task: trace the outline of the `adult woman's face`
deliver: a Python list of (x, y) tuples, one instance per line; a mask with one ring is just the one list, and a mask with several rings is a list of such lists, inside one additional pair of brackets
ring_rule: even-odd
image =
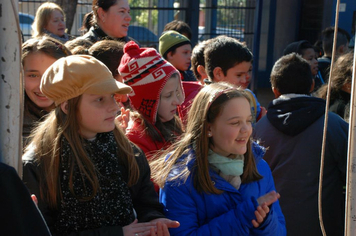
[(54, 34), (60, 37), (64, 35), (66, 27), (63, 14), (58, 10), (54, 10), (51, 15), (51, 17), (49, 21), (45, 27), (45, 29)]
[(101, 8), (99, 8), (98, 13), (99, 21), (99, 25), (104, 32), (111, 37), (117, 38), (121, 38), (127, 36), (128, 30), (130, 23), (131, 19), (130, 12), (130, 8), (127, 0), (118, 0), (115, 5), (111, 6), (106, 12)]

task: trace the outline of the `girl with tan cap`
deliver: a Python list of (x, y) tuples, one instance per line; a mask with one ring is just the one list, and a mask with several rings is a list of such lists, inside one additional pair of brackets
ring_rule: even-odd
[(42, 78), (40, 87), (43, 94), (53, 101), (56, 107), (36, 129), (32, 135), (32, 141), (23, 157), (24, 166), (23, 175), (23, 180), (32, 194), (36, 195), (38, 199), (38, 205), (52, 233), (56, 235), (69, 235), (73, 234), (88, 235), (152, 235), (169, 235), (168, 227), (178, 227), (180, 223), (165, 219), (150, 177), (150, 170), (144, 154), (136, 146), (129, 142), (120, 129), (116, 127), (114, 121), (119, 109), (114, 98), (114, 94), (126, 94), (132, 91), (130, 87), (115, 80), (107, 67), (102, 63), (93, 57), (85, 55), (73, 55), (61, 59), (57, 61), (47, 69)]

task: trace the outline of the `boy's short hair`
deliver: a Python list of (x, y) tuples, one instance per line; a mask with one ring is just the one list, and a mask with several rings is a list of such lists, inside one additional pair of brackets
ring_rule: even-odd
[(201, 77), (198, 71), (197, 72), (197, 67), (200, 65), (205, 67), (205, 63), (204, 52), (205, 48), (209, 41), (207, 40), (204, 41), (198, 44), (193, 48), (191, 58), (191, 69), (193, 72), (196, 78), (200, 80)]
[(192, 33), (191, 29), (189, 25), (183, 21), (178, 20), (174, 20), (166, 24), (163, 31), (174, 30), (178, 32), (183, 35), (185, 35), (191, 41)]
[(211, 40), (208, 45), (206, 45), (204, 52), (205, 64), (205, 68), (208, 75), (211, 80), (214, 80), (213, 72), (216, 67), (220, 67), (226, 77), (227, 70), (242, 62), (252, 62), (253, 58), (253, 55), (246, 45), (242, 43), (236, 39), (223, 35), (221, 35)]
[(167, 60), (167, 55), (169, 52), (173, 52), (179, 47), (188, 44), (192, 45), (191, 44), (190, 40), (188, 38), (174, 30), (168, 30), (170, 31), (163, 32), (163, 33), (159, 39), (159, 52), (165, 60), (166, 58)]
[[(322, 31), (322, 45), (324, 52), (328, 54), (332, 54), (332, 50), (333, 44), (335, 27), (328, 27)], [(351, 38), (348, 32), (345, 30), (339, 27), (338, 26), (337, 43), (336, 48), (340, 47), (342, 45), (347, 45), (350, 41)]]
[(302, 40), (300, 41), (294, 42), (289, 44), (284, 50), (283, 55), (286, 55), (294, 52), (302, 56), (304, 55), (305, 50), (311, 48), (315, 50), (314, 46), (308, 41), (306, 40)]
[(311, 70), (309, 63), (299, 55), (295, 53), (291, 53), (280, 58), (274, 65), (271, 73), (270, 80), (272, 87), (278, 90), (282, 94), (287, 94), (291, 93), (298, 94), (305, 94), (309, 95), (310, 91), (313, 81)]
[(113, 76), (117, 76), (119, 74), (118, 69), (121, 59), (124, 54), (124, 47), (125, 43), (123, 42), (118, 41), (114, 40), (102, 40), (97, 42), (92, 46), (91, 46), (89, 50), (89, 54), (102, 62), (106, 65), (113, 75)]

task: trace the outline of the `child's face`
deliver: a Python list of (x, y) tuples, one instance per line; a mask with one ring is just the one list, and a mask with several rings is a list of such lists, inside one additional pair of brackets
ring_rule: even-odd
[(173, 52), (169, 52), (167, 55), (167, 60), (176, 68), (181, 71), (185, 71), (188, 70), (189, 67), (191, 62), (191, 46), (190, 44), (186, 44), (181, 46), (176, 49), (174, 54), (171, 53)]
[(166, 122), (172, 120), (177, 112), (177, 106), (181, 104), (184, 100), (183, 94), (181, 88), (181, 82), (178, 74), (176, 74), (170, 78), (165, 85), (161, 93), (160, 98), (160, 103), (158, 109), (158, 115), (160, 119), (162, 122)]
[(100, 95), (88, 94), (83, 94), (79, 103), (78, 112), (79, 117), (78, 121), (80, 128), (80, 133), (83, 137), (87, 139), (91, 139), (95, 137), (98, 133), (109, 132), (111, 131), (116, 127), (114, 122), (118, 112), (119, 108), (114, 98), (113, 94)]
[(318, 73), (318, 62), (316, 56), (315, 50), (313, 48), (309, 48), (305, 50), (302, 57), (306, 60), (307, 60), (310, 65), (312, 73), (313, 77), (314, 76)]
[[(127, 102), (128, 98), (127, 94), (115, 94), (115, 100), (118, 102)], [(118, 81), (122, 83), (124, 83), (122, 78), (121, 75), (118, 74), (113, 77)]]
[(214, 145), (210, 147), (214, 152), (223, 156), (230, 156), (231, 154), (235, 155), (237, 154), (242, 155), (246, 153), (247, 149), (247, 143), (251, 135), (252, 131), (252, 117), (251, 112), (250, 105), (246, 98), (242, 97), (237, 97), (227, 101), (223, 108), (221, 115), (217, 117), (214, 123), (208, 125), (208, 130), (211, 134), (211, 137)]
[(221, 76), (218, 80), (219, 83), (221, 81), (226, 82), (237, 86), (241, 86), (244, 90), (245, 89), (249, 86), (252, 70), (252, 63), (250, 62), (244, 61), (227, 70), (226, 77), (221, 71), (220, 76)]
[(24, 60), (24, 67), (25, 91), (28, 97), (39, 107), (45, 110), (49, 110), (53, 102), (53, 101), (44, 96), (40, 90), (40, 86), (41, 78), (46, 69), (54, 63), (56, 59), (45, 54), (40, 52), (32, 53), (27, 56)]
[(64, 19), (64, 17), (60, 11), (58, 10), (54, 10), (51, 15), (51, 17), (45, 28), (45, 29), (54, 34), (61, 37), (62, 36), (64, 35), (66, 27)]

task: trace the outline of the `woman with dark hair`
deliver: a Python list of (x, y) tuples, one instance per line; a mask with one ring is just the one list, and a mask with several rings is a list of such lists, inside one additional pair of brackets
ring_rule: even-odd
[[(88, 15), (87, 18), (91, 19), (90, 25), (91, 26), (87, 33), (80, 38), (88, 39), (94, 43), (101, 40), (106, 39), (113, 39), (118, 41), (127, 42), (132, 40), (127, 34), (131, 19), (130, 12), (130, 8), (127, 0), (93, 0), (92, 5), (92, 12), (92, 16)], [(85, 25), (88, 27), (88, 24)]]

